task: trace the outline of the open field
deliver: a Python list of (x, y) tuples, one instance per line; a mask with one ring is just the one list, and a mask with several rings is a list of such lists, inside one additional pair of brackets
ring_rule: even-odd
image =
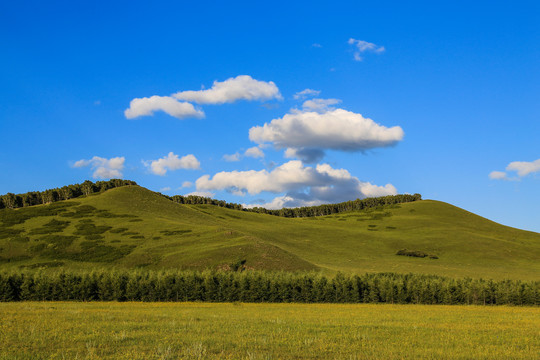
[(179, 359), (219, 359), (326, 359), (330, 358), (349, 359), (534, 359), (540, 352), (540, 308), (532, 307), (427, 306), (421, 305), (371, 305), (202, 303), (123, 303), (25, 302), (21, 303), (0, 303), (0, 359)]
[[(320, 271), (325, 274), (379, 272), (435, 274), (457, 278), (467, 277), (497, 279), (540, 280), (540, 234), (503, 226), (446, 203), (426, 200), (310, 218), (287, 218), (228, 209), (210, 205), (184, 205), (175, 203), (140, 186), (124, 186), (93, 195), (46, 205), (0, 210), (0, 269), (8, 270), (60, 268), (69, 270), (102, 268), (107, 269), (227, 269), (241, 262), (247, 269), (298, 271)], [(404, 250), (434, 255), (438, 259), (398, 256), (397, 251)]]

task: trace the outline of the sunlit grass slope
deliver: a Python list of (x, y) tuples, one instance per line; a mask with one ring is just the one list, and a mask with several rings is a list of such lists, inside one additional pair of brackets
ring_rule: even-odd
[[(339, 271), (352, 273), (375, 272), (414, 272), (460, 277), (466, 276), (487, 278), (540, 279), (540, 234), (506, 227), (445, 203), (428, 200), (319, 217), (293, 219), (227, 209), (209, 205), (179, 205), (140, 186), (126, 186), (90, 196), (43, 206), (0, 211), (0, 269), (33, 268), (55, 268), (84, 269), (100, 267), (139, 268), (234, 269), (238, 267), (275, 270), (314, 270), (332, 273)], [(435, 255), (438, 259), (397, 256), (395, 252), (404, 249)]]

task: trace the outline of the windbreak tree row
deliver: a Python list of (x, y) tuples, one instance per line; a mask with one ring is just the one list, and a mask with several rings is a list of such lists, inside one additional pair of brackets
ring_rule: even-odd
[(133, 270), (129, 271), (75, 273), (71, 272), (48, 272), (0, 273), (0, 301), (190, 301), (218, 302), (327, 303), (382, 303), (405, 304), (450, 304), (503, 305), (540, 305), (540, 281), (527, 282), (511, 280), (499, 281), (466, 278), (456, 279), (430, 275), (383, 273), (358, 275), (344, 275), (340, 273), (332, 278), (316, 273), (295, 273), (246, 271), (242, 272), (144, 271)]
[(104, 191), (110, 189), (130, 185), (138, 185), (134, 181), (118, 179), (112, 179), (108, 181), (101, 181), (93, 182), (88, 180), (80, 184), (67, 185), (60, 188), (49, 189), (44, 191), (39, 191), (29, 192), (22, 194), (16, 194), (10, 193), (0, 196), (0, 209), (6, 208), (11, 209), (51, 203), (63, 200), (66, 200)]

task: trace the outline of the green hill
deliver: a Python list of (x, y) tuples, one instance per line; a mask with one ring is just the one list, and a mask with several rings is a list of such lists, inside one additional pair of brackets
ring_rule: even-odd
[[(184, 205), (175, 203), (158, 194), (138, 186), (123, 186), (100, 193), (45, 205), (0, 210), (0, 269), (56, 268), (77, 269), (112, 268), (169, 268), (234, 270), (239, 268), (322, 271), (330, 274), (339, 271), (350, 273), (378, 272), (423, 273), (460, 277), (536, 280), (540, 279), (540, 234), (503, 226), (443, 202), (424, 200), (326, 216), (303, 218), (287, 218), (229, 209), (211, 205)], [(405, 249), (404, 253), (432, 255), (424, 257), (400, 256), (395, 253)]]

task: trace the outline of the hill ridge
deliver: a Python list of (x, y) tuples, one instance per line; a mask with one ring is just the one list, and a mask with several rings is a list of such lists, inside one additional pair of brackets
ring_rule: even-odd
[[(433, 200), (420, 200), (313, 217), (279, 217), (205, 204), (195, 205), (174, 203), (160, 194), (138, 186), (121, 186), (93, 195), (37, 206), (0, 210), (0, 269), (57, 268), (68, 269), (107, 268), (190, 269), (223, 269), (242, 262), (245, 267), (260, 270), (276, 270), (297, 271), (314, 270), (329, 273), (340, 271), (347, 273), (382, 272), (408, 273), (413, 272), (458, 277), (465, 276), (504, 279), (538, 280), (540, 272), (540, 234), (506, 227), (449, 204)], [(434, 255), (439, 259), (419, 258), (395, 255), (402, 249)]]
[[(196, 195), (179, 195), (169, 196), (158, 192), (154, 192), (176, 203), (195, 205), (207, 204), (237, 210), (268, 214), (285, 217), (308, 217), (329, 215), (342, 212), (357, 210), (384, 205), (396, 204), (421, 200), (421, 194), (403, 194), (364, 198), (337, 203), (331, 203), (305, 207), (283, 208), (278, 210), (268, 209), (261, 207), (246, 208), (239, 204)], [(95, 183), (87, 180), (82, 183), (69, 185), (58, 188), (49, 189), (42, 191), (32, 191), (21, 194), (8, 193), (0, 196), (0, 209), (7, 208), (11, 209), (31, 206), (48, 204), (59, 201), (72, 199), (106, 191), (114, 188), (126, 186), (138, 186), (135, 181), (118, 179), (112, 179), (108, 181), (99, 181)]]

